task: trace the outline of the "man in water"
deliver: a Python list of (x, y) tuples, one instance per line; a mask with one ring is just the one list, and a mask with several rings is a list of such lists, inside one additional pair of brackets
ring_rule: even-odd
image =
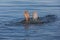
[(30, 16), (27, 10), (24, 12), (24, 14), (26, 22), (29, 22), (30, 20)]
[(34, 11), (32, 16), (33, 20), (33, 23), (42, 23), (42, 22), (39, 17), (36, 11)]
[(32, 15), (33, 21), (38, 21), (38, 15), (36, 11), (34, 11)]

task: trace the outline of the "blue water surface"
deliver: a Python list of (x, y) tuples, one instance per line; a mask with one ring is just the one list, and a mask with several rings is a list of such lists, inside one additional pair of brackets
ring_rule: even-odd
[[(22, 25), (24, 24), (20, 25), (22, 24), (16, 25), (15, 23), (22, 20), (23, 18), (24, 20), (24, 16), (23, 15), (25, 10), (28, 10), (31, 16), (32, 16), (33, 11), (37, 11), (37, 12), (39, 16), (40, 17), (44, 17), (44, 16), (52, 14), (58, 16), (59, 19), (60, 17), (60, 7), (59, 0), (55, 0), (54, 2), (54, 0), (50, 2), (47, 2), (47, 0), (45, 1), (37, 3), (39, 2), (34, 2), (30, 1), (32, 2), (26, 1), (4, 1), (6, 2), (1, 1), (0, 4), (0, 40), (60, 40), (60, 18), (58, 21), (46, 24), (40, 25)], [(26, 27), (27, 27), (27, 28), (26, 29)]]

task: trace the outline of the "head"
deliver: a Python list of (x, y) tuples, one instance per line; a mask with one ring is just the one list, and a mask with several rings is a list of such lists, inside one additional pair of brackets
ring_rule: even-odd
[(26, 11), (24, 13), (25, 20), (28, 21), (29, 21), (30, 18), (29, 13), (26, 9)]
[(33, 19), (37, 19), (38, 17), (38, 15), (36, 11), (33, 12), (33, 17), (32, 15)]

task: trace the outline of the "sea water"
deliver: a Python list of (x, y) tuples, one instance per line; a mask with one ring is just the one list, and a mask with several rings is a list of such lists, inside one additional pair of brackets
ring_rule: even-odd
[[(40, 3), (36, 3), (35, 2), (33, 3), (33, 2), (26, 2), (26, 1), (25, 2), (24, 1), (12, 1), (11, 2), (9, 1), (9, 2), (6, 1), (6, 2), (2, 2), (0, 3), (0, 40), (60, 40), (60, 19), (58, 19), (59, 20), (51, 23), (48, 23), (48, 24), (37, 25), (35, 24), (34, 26), (32, 23), (31, 25), (24, 25), (23, 23), (22, 25), (20, 24), (18, 25), (16, 24), (16, 22), (19, 22), (22, 21), (24, 19), (24, 15), (23, 16), (25, 10), (28, 10), (32, 18), (32, 13), (33, 13), (33, 11), (37, 11), (38, 14), (39, 15), (39, 17), (43, 17), (47, 15), (53, 14), (52, 15), (55, 15), (58, 16), (58, 18), (60, 18), (60, 5), (58, 5), (60, 3), (55, 1), (55, 4), (53, 2), (51, 3), (49, 2), (49, 3), (46, 1), (47, 3), (42, 2), (41, 4)], [(49, 3), (50, 3), (50, 4)], [(47, 5), (46, 4), (47, 4)]]

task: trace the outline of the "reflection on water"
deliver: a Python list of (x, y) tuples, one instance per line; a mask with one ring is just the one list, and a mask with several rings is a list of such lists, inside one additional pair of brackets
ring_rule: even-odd
[[(35, 40), (36, 39), (36, 40), (45, 40), (46, 39), (46, 40), (52, 40), (52, 39), (54, 40), (57, 39), (58, 40), (60, 39), (59, 37), (60, 37), (60, 26), (59, 26), (60, 25), (60, 21), (57, 21), (52, 23), (44, 24), (43, 25), (40, 25), (38, 24), (38, 25), (34, 25), (34, 24), (28, 25), (28, 24), (17, 25), (17, 24), (15, 24), (15, 23), (17, 19), (14, 22), (13, 20), (9, 21), (6, 20), (5, 22), (4, 20), (1, 20), (1, 22), (0, 22), (0, 38), (2, 40), (3, 39), (3, 40)], [(18, 19), (19, 21), (20, 19)], [(8, 25), (8, 24), (10, 24)], [(2, 18), (2, 17), (1, 17)], [(12, 21), (12, 22), (11, 22)], [(6, 24), (7, 24), (7, 25)], [(15, 25), (14, 24), (15, 24)]]
[(29, 25), (27, 24), (25, 24), (24, 27), (26, 35), (25, 36), (25, 40), (29, 40), (29, 31), (28, 33), (29, 29)]

